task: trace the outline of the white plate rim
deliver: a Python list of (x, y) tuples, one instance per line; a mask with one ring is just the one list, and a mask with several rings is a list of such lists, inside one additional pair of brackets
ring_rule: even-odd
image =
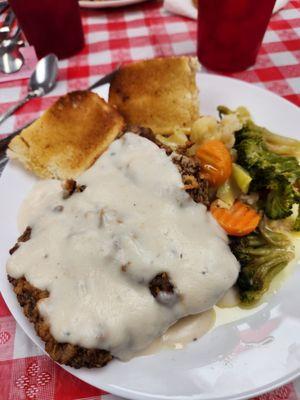
[[(224, 397), (215, 397), (216, 400), (240, 400), (259, 395), (275, 389), (291, 381), (300, 376), (300, 364), (299, 367), (292, 372), (273, 382), (243, 393)], [(101, 389), (102, 389), (116, 395), (132, 399), (148, 399), (152, 398), (163, 399), (178, 399), (182, 400), (197, 399), (197, 396), (171, 396), (151, 395), (139, 391), (135, 391), (101, 383)], [(200, 73), (198, 78), (207, 79), (211, 79), (231, 81), (236, 84), (242, 84), (243, 86), (253, 89), (259, 93), (264, 94), (268, 93), (290, 107), (293, 107), (295, 111), (299, 112), (300, 111), (298, 107), (285, 99), (273, 93), (247, 82), (241, 81), (234, 78), (215, 75), (204, 73)], [(15, 318), (24, 331), (31, 339), (36, 344), (40, 347), (42, 342), (40, 340), (36, 335), (32, 335), (24, 325), (21, 319), (25, 319), (25, 325), (32, 326), (23, 315), (23, 318)], [(70, 372), (78, 378), (90, 384), (92, 383), (78, 376), (72, 368), (63, 366), (63, 368)], [(0, 279), (0, 288), (4, 299), (7, 303), (6, 297), (3, 293), (3, 287), (4, 282)], [(8, 306), (13, 315), (15, 316), (14, 307), (8, 299)], [(47, 354), (43, 347), (42, 348), (43, 352)]]
[(150, 0), (105, 0), (101, 1), (93, 0), (80, 0), (79, 3), (80, 7), (85, 8), (97, 9), (102, 8), (115, 8), (122, 7), (139, 3), (144, 2)]
[[(79, 3), (80, 7), (85, 8), (95, 9), (108, 8), (115, 8), (122, 7), (139, 3), (144, 2), (150, 0), (101, 0), (103, 1), (95, 0), (79, 0)], [(273, 14), (284, 8), (289, 1), (290, 0), (276, 0), (276, 2), (273, 9)], [(195, 10), (194, 6), (190, 5), (192, 6), (190, 7), (193, 13)], [(196, 13), (193, 18), (195, 19), (197, 18)]]

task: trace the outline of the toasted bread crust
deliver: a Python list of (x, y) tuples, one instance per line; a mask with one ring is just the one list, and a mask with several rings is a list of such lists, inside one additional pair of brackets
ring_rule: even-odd
[(151, 128), (155, 134), (171, 134), (177, 129), (188, 131), (192, 124), (199, 116), (199, 110), (198, 93), (195, 78), (195, 73), (198, 67), (197, 59), (183, 56), (179, 57), (158, 58), (150, 60), (133, 63), (122, 68), (118, 72), (111, 83), (109, 95), (109, 103), (115, 106), (123, 116), (128, 124), (141, 126)]
[(76, 91), (59, 98), (41, 117), (12, 140), (9, 145), (9, 156), (22, 162), (26, 168), (43, 178), (71, 179), (76, 177), (92, 165), (95, 160), (100, 156), (124, 128), (124, 123), (123, 119), (116, 109), (108, 104), (96, 94), (88, 91)]

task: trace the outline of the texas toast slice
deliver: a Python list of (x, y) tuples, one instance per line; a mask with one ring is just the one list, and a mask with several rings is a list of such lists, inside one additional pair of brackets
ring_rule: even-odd
[(96, 94), (88, 91), (75, 91), (61, 97), (37, 120), (17, 136), (10, 142), (8, 154), (10, 158), (19, 160), (26, 168), (42, 178), (70, 179), (76, 177), (92, 165), (95, 160), (100, 156), (124, 128), (124, 120), (117, 110)]

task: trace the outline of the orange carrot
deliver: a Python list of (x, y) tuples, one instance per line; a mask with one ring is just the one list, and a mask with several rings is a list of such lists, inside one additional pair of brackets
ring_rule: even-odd
[(200, 160), (202, 164), (202, 173), (203, 177), (209, 181), (213, 186), (219, 186), (223, 184), (230, 176), (232, 172), (232, 162), (230, 154), (228, 150), (222, 141), (218, 140), (213, 140), (203, 143), (198, 149), (196, 155)]
[(210, 211), (221, 227), (230, 235), (235, 236), (244, 236), (250, 233), (255, 230), (259, 223), (261, 217), (253, 208), (237, 200), (229, 209), (224, 208), (220, 207), (218, 199), (211, 204)]

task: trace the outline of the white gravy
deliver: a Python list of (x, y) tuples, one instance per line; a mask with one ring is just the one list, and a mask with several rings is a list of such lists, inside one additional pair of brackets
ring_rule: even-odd
[(160, 337), (159, 337), (152, 342), (149, 347), (135, 354), (135, 356), (143, 356), (157, 353), (163, 350), (181, 350), (188, 344), (199, 339), (212, 329), (215, 323), (216, 317), (216, 313), (214, 309), (211, 309), (202, 313), (188, 316), (181, 319), (173, 325)]
[[(19, 249), (10, 257), (7, 266), (7, 273), (15, 278), (24, 277), (37, 288), (49, 290), (49, 297), (39, 302), (39, 311), (48, 322), (53, 336), (58, 342), (67, 342), (89, 348), (99, 348), (108, 350), (116, 357), (126, 360), (164, 334), (169, 327), (181, 318), (208, 310), (213, 307), (236, 280), (239, 272), (239, 264), (228, 248), (226, 235), (203, 205), (195, 203), (184, 190), (180, 174), (170, 158), (154, 144), (146, 139), (127, 132), (121, 139), (115, 141), (96, 163), (79, 178), (77, 183), (87, 187), (82, 193), (75, 193), (67, 199), (62, 198), (61, 182), (53, 180), (39, 182), (25, 201), (21, 213), (21, 228), (32, 227), (31, 239), (21, 244)], [(153, 297), (148, 286), (153, 277), (165, 271), (176, 289), (177, 301), (173, 304), (163, 304)], [(57, 206), (63, 206), (63, 211), (57, 211)], [(161, 296), (160, 301), (168, 300)]]

